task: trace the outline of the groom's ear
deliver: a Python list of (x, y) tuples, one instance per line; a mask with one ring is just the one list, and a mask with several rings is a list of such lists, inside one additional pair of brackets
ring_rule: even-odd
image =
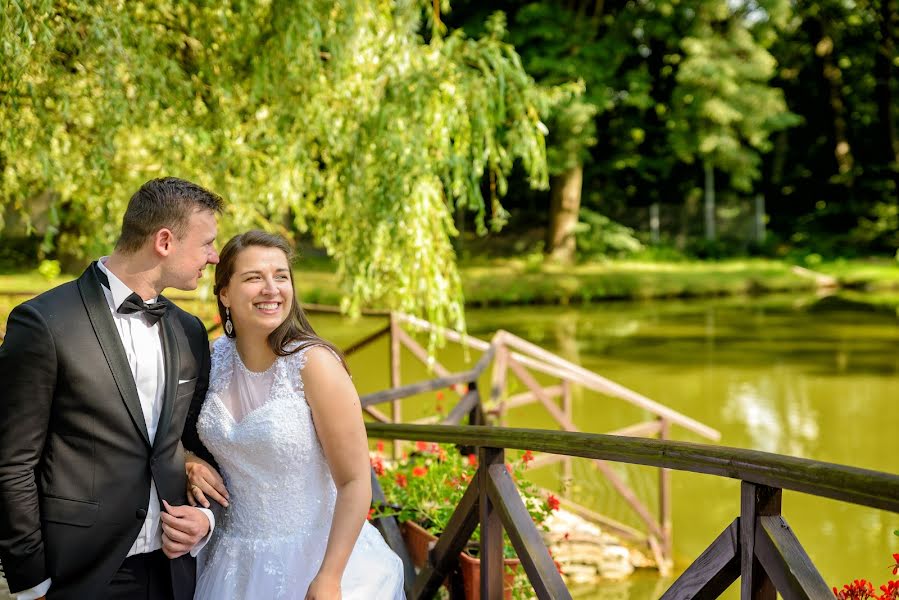
[(173, 249), (174, 235), (170, 229), (166, 228), (162, 228), (155, 233), (153, 237), (153, 246), (155, 251), (162, 256), (168, 256)]

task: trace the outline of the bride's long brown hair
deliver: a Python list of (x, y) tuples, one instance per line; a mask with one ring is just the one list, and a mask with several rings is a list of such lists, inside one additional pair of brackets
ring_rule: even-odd
[[(306, 317), (298, 299), (291, 270), (290, 281), (293, 296), (293, 300), (289, 315), (268, 337), (267, 341), (273, 352), (279, 356), (286, 356), (294, 353), (305, 347), (316, 345), (322, 345), (331, 349), (340, 360), (344, 368), (349, 372), (343, 353), (333, 344), (318, 336)], [(284, 253), (291, 267), (295, 256), (292, 250), (285, 238), (258, 230), (251, 230), (234, 237), (226, 243), (220, 254), (220, 259), (215, 269), (215, 279), (214, 292), (217, 297), (219, 315), (223, 324), (226, 318), (226, 310), (219, 296), (222, 289), (228, 286), (233, 275), (235, 262), (240, 253), (250, 247), (276, 248)], [(228, 336), (233, 338), (237, 336), (238, 331), (235, 327)]]

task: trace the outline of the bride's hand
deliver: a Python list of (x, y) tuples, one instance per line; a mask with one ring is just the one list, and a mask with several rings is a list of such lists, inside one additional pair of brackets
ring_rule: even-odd
[(341, 600), (341, 595), (340, 578), (337, 578), (319, 573), (312, 581), (305, 595), (305, 600)]
[(185, 466), (187, 477), (187, 501), (192, 506), (201, 505), (207, 509), (210, 505), (207, 495), (224, 507), (229, 507), (229, 494), (220, 475), (210, 464), (193, 454), (188, 454), (185, 458)]

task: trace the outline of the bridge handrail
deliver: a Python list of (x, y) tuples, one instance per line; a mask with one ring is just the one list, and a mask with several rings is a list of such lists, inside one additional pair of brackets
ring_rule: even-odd
[(843, 465), (760, 451), (694, 443), (589, 433), (499, 427), (366, 423), (368, 435), (375, 438), (451, 443), (469, 446), (530, 450), (577, 457), (644, 465), (721, 476), (775, 488), (781, 488), (899, 513), (899, 475)]

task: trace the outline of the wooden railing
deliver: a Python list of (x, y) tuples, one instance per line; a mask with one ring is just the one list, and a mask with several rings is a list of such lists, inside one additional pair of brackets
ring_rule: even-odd
[[(531, 450), (560, 455), (701, 473), (742, 480), (739, 515), (667, 590), (662, 599), (716, 598), (739, 577), (743, 600), (775, 600), (777, 592), (784, 598), (815, 600), (832, 597), (832, 593), (781, 514), (782, 489), (790, 490), (899, 513), (899, 476), (870, 470), (757, 451), (672, 441), (586, 433), (492, 427), (368, 423), (368, 437), (391, 440), (417, 440), (477, 447), (480, 459), (477, 473), (432, 552), (428, 565), (417, 574), (407, 561), (407, 596), (412, 599), (432, 598), (477, 524), (481, 525), (481, 598), (493, 600), (502, 597), (502, 531), (507, 532), (538, 598), (554, 599), (571, 598), (502, 462), (505, 449)], [(383, 519), (378, 525), (387, 540), (406, 562), (408, 557), (394, 519)]]
[[(387, 324), (344, 349), (345, 354), (350, 355), (384, 337), (389, 337), (390, 389), (366, 395), (362, 399), (363, 408), (368, 415), (382, 423), (402, 423), (402, 399), (426, 392), (447, 389), (457, 392), (459, 400), (446, 416), (432, 415), (412, 422), (416, 424), (459, 424), (467, 415), (469, 424), (504, 424), (507, 410), (536, 402), (545, 409), (548, 419), (564, 431), (579, 432), (573, 418), (572, 394), (575, 386), (623, 401), (649, 413), (651, 419), (611, 432), (618, 435), (669, 438), (672, 426), (676, 425), (712, 441), (721, 439), (718, 431), (683, 414), (569, 361), (507, 331), (498, 330), (488, 342), (453, 330), (437, 327), (426, 321), (400, 313), (372, 312), (368, 314), (388, 317)], [(661, 468), (658, 479), (657, 514), (653, 513), (646, 498), (642, 498), (625, 479), (605, 461), (595, 460), (590, 463), (633, 511), (646, 530), (642, 531), (572, 502), (566, 501), (566, 508), (599, 523), (622, 538), (646, 547), (653, 557), (661, 573), (668, 574), (672, 566), (672, 510), (670, 473)], [(471, 351), (483, 353), (473, 367), (453, 374), (403, 328), (438, 335)], [(437, 378), (412, 384), (401, 385), (401, 357), (403, 348), (435, 374)], [(535, 457), (535, 467), (561, 462), (570, 479), (571, 460), (568, 456), (546, 454)], [(507, 393), (510, 375), (516, 377), (528, 390), (511, 396)], [(337, 312), (336, 306), (304, 305), (306, 312)], [(477, 387), (477, 379), (489, 372), (489, 392), (482, 394)], [(534, 373), (558, 379), (558, 383), (542, 386)], [(375, 406), (389, 403), (389, 414)], [(394, 445), (395, 458), (400, 448)]]

